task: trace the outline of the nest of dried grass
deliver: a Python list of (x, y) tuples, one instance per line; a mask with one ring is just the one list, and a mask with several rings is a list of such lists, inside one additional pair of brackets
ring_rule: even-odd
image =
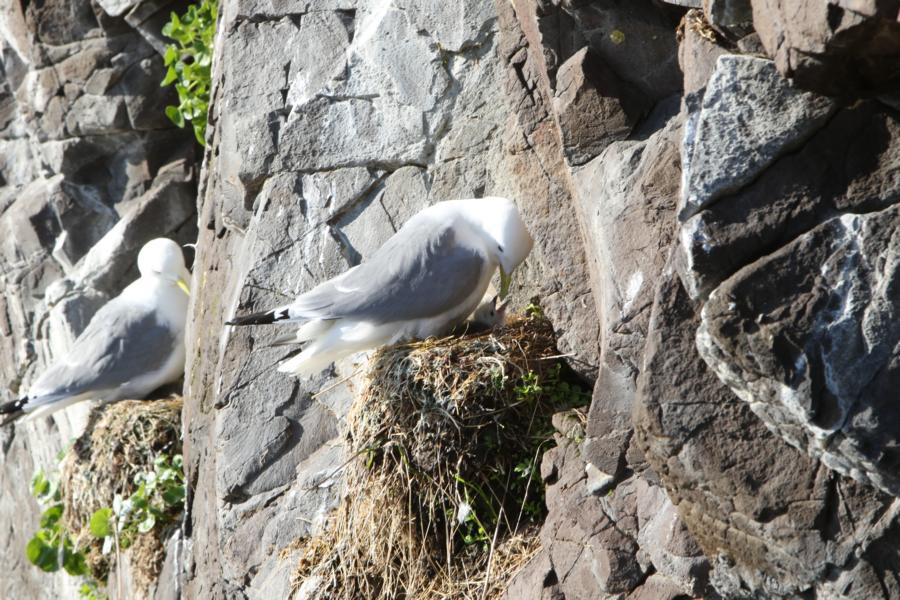
[[(92, 414), (92, 424), (76, 441), (63, 462), (60, 484), (64, 501), (63, 523), (84, 555), (96, 581), (105, 581), (109, 572), (111, 556), (102, 554), (102, 541), (91, 534), (89, 524), (95, 510), (112, 506), (116, 494), (126, 498), (136, 491), (135, 475), (153, 470), (153, 459), (161, 453), (172, 455), (181, 452), (181, 397), (173, 397), (168, 399), (152, 401), (138, 400), (117, 402), (104, 407)], [(165, 555), (163, 540), (166, 532), (154, 530), (149, 533), (138, 536), (128, 550), (137, 589), (147, 590), (157, 580)]]
[(551, 415), (585, 396), (560, 379), (560, 359), (550, 323), (537, 314), (487, 334), (430, 340), (382, 349), (371, 358), (368, 384), (348, 414), (347, 446), (354, 457), (345, 467), (345, 494), (323, 534), (307, 542), (295, 582), (301, 597), (326, 599), (461, 598), (498, 598), (509, 579), (539, 548), (537, 532), (545, 516), (542, 484), (537, 467), (552, 435)]

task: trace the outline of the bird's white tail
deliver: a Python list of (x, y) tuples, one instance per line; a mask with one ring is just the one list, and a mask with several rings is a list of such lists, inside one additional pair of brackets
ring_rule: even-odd
[(281, 363), (277, 369), (281, 372), (304, 376), (313, 375), (324, 369), (331, 363), (352, 354), (388, 342), (382, 331), (367, 324), (356, 324), (348, 326), (337, 325), (328, 329), (325, 335), (314, 341), (299, 354)]

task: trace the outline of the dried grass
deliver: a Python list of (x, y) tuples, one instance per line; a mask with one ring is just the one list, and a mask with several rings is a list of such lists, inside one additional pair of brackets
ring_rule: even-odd
[(685, 14), (676, 31), (676, 39), (680, 44), (683, 40), (685, 32), (685, 28), (689, 28), (702, 38), (713, 44), (719, 44), (724, 41), (712, 27), (707, 20), (703, 11), (699, 9), (691, 9)]
[[(100, 508), (111, 507), (117, 494), (127, 499), (137, 488), (133, 480), (138, 473), (152, 471), (154, 458), (160, 453), (171, 454), (181, 453), (181, 397), (153, 401), (135, 400), (123, 401), (106, 406), (92, 413), (92, 423), (81, 437), (77, 439), (64, 461), (60, 481), (64, 502), (64, 525), (83, 552), (93, 575), (99, 581), (104, 581), (109, 573), (111, 556), (101, 554), (102, 542), (90, 533), (89, 525), (92, 514)], [(166, 532), (155, 528), (151, 532), (137, 536), (128, 551), (136, 588), (146, 590), (156, 581), (165, 555), (163, 540)]]
[[(514, 470), (523, 460), (538, 464), (551, 434), (550, 416), (562, 408), (546, 394), (524, 394), (520, 386), (526, 374), (535, 373), (542, 380), (559, 372), (559, 358), (551, 325), (541, 317), (519, 319), (501, 330), (480, 335), (434, 339), (382, 349), (371, 358), (368, 384), (348, 412), (347, 446), (355, 458), (346, 465), (344, 495), (323, 533), (306, 544), (294, 584), (300, 597), (337, 600), (415, 598), (499, 598), (510, 577), (539, 550), (537, 533), (544, 516), (542, 483), (531, 469), (525, 475)], [(463, 537), (477, 527), (471, 520), (462, 525), (456, 517), (470, 504), (483, 525), (488, 539), (466, 544)]]

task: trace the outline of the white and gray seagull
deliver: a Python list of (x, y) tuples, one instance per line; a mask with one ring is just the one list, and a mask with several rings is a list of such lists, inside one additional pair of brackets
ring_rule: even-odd
[(0, 426), (23, 418), (30, 419), (46, 415), (81, 401), (96, 400), (105, 403), (126, 399), (141, 399), (157, 388), (177, 380), (183, 375), (185, 359), (184, 335), (189, 297), (189, 274), (185, 266), (181, 248), (173, 240), (158, 238), (144, 244), (138, 256), (138, 267), (141, 276), (98, 310), (66, 355), (51, 365), (33, 384), (25, 397), (0, 406)]
[(299, 330), (278, 342), (308, 343), (300, 353), (282, 362), (278, 371), (300, 375), (314, 375), (336, 360), (356, 352), (411, 339), (421, 339), (445, 333), (466, 319), (480, 303), (493, 275), (499, 267), (501, 276), (501, 297), (506, 295), (511, 274), (530, 252), (533, 241), (514, 202), (505, 198), (490, 197), (440, 202), (421, 211), (410, 219), (369, 258), (360, 264), (300, 295), (293, 303), (264, 312), (234, 318), (228, 325), (300, 323)]

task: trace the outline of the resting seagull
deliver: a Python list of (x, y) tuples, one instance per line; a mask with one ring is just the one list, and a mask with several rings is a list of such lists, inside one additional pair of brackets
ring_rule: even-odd
[(480, 303), (494, 273), (499, 266), (501, 277), (501, 296), (505, 297), (512, 272), (530, 252), (533, 241), (514, 203), (510, 199), (492, 197), (479, 199), (445, 201), (424, 209), (409, 220), (366, 261), (300, 295), (292, 304), (261, 313), (236, 318), (226, 324), (240, 325), (288, 322), (303, 323), (298, 331), (285, 341), (309, 343), (299, 354), (281, 363), (277, 370), (298, 375), (311, 375), (319, 372), (334, 361), (353, 353), (387, 344), (445, 333), (466, 319)]
[(0, 426), (13, 422), (24, 416), (28, 420), (46, 415), (76, 403), (92, 399), (107, 403), (125, 399), (141, 399), (159, 387), (175, 381), (182, 376), (185, 362), (184, 332), (188, 305), (188, 281), (190, 276), (185, 266), (181, 248), (171, 239), (157, 238), (144, 245), (138, 256), (138, 266), (141, 276), (97, 311), (85, 329), (76, 339), (70, 351), (35, 381), (24, 398), (0, 406)]

